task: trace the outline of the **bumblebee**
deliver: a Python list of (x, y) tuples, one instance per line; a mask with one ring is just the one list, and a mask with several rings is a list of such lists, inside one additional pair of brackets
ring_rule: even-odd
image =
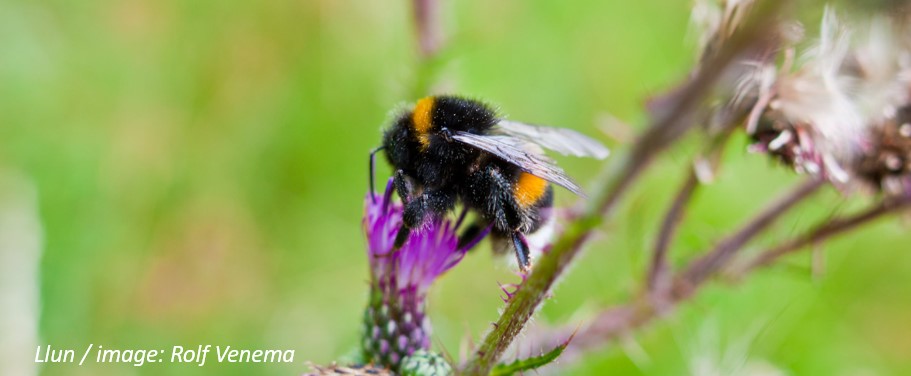
[(370, 154), (371, 186), (375, 153), (382, 150), (394, 171), (394, 186), (404, 205), (403, 224), (397, 235), (395, 247), (400, 247), (405, 241), (411, 229), (418, 228), (429, 218), (443, 216), (454, 210), (457, 204), (475, 212), (478, 218), (459, 238), (463, 244), (489, 231), (497, 247), (506, 249), (511, 243), (521, 270), (527, 270), (530, 264), (530, 250), (526, 235), (535, 233), (549, 220), (553, 199), (553, 182), (580, 196), (583, 190), (543, 153), (542, 147), (567, 155), (604, 159), (609, 152), (602, 144), (572, 130), (531, 125), (502, 119), (491, 107), (480, 101), (457, 96), (442, 95), (423, 98), (409, 111), (401, 113), (384, 133), (382, 145)]

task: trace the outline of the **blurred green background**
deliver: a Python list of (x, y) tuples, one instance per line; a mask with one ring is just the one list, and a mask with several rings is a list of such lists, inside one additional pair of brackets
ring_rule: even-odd
[[(7, 233), (5, 277), (1, 293), (25, 303), (1, 307), (15, 332), (0, 334), (24, 350), (26, 375), (37, 344), (81, 350), (90, 343), (110, 348), (155, 349), (204, 344), (296, 350), (295, 364), (123, 364), (49, 365), (38, 369), (42, 375), (297, 375), (306, 370), (305, 360), (324, 365), (354, 350), (367, 288), (364, 243), (360, 226), (368, 150), (377, 144), (390, 110), (412, 101), (418, 60), (408, 1), (283, 0), (266, 2), (223, 0), (24, 1), (2, 0), (0, 8), (0, 208), (13, 218), (35, 218), (35, 224)], [(735, 286), (714, 284), (670, 317), (566, 368), (566, 374), (835, 375), (911, 374), (911, 298), (911, 257), (900, 221), (891, 219), (827, 244), (824, 274), (812, 275), (806, 251)], [(609, 114), (641, 128), (644, 101), (685, 77), (694, 63), (695, 39), (688, 30), (689, 1), (495, 1), (443, 1), (448, 46), (435, 90), (486, 98), (514, 119), (579, 129), (622, 151), (630, 141), (624, 132), (602, 132)], [(625, 301), (637, 291), (662, 210), (701, 138), (695, 136), (663, 156), (560, 284), (535, 320), (540, 325), (582, 322), (586, 312)], [(798, 178), (760, 156), (746, 154), (743, 136), (736, 137), (717, 182), (699, 193), (673, 252), (678, 265), (707, 247)], [(496, 282), (517, 282), (505, 262), (492, 258), (484, 245), (434, 287), (430, 302), (437, 346), (457, 356), (470, 340), (477, 341), (502, 306)], [(853, 206), (829, 190), (780, 223), (757, 244), (769, 244), (826, 215)], [(559, 162), (582, 182), (592, 181), (601, 162), (563, 158)], [(557, 201), (565, 206), (575, 199), (560, 190)]]

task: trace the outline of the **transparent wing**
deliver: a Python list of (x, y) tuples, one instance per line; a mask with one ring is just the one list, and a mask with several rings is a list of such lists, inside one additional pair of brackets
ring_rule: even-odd
[(550, 159), (541, 153), (539, 148), (519, 138), (501, 135), (480, 135), (464, 132), (457, 132), (451, 137), (458, 141), (493, 154), (509, 163), (514, 164), (524, 171), (561, 186), (578, 195), (585, 196), (581, 188), (559, 167)]
[(532, 125), (506, 120), (500, 120), (495, 130), (505, 135), (520, 138), (565, 155), (603, 159), (609, 155), (609, 150), (599, 142), (580, 133), (569, 129)]

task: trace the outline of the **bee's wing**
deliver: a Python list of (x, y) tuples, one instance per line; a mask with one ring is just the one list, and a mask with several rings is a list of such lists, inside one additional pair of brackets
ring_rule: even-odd
[(552, 160), (541, 153), (540, 149), (519, 138), (501, 135), (481, 135), (465, 132), (454, 132), (453, 139), (463, 143), (491, 153), (507, 162), (515, 165), (524, 171), (561, 186), (578, 195), (585, 196), (581, 188)]
[(570, 155), (580, 157), (591, 157), (604, 160), (609, 154), (609, 150), (599, 142), (580, 133), (569, 129), (532, 125), (506, 120), (500, 120), (494, 130), (506, 135), (520, 138), (565, 155)]

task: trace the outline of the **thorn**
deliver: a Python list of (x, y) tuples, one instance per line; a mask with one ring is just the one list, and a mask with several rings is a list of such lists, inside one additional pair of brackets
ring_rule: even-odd
[(500, 298), (505, 302), (503, 303), (508, 303), (521, 287), (527, 280), (528, 274), (518, 270), (515, 274), (521, 278), (521, 282), (517, 284), (511, 283), (503, 284), (498, 281), (496, 282), (506, 296), (505, 298)]
[(553, 244), (546, 244), (541, 250), (541, 254), (544, 255), (549, 254), (552, 248), (553, 248)]
[(525, 283), (527, 279), (530, 274), (530, 270), (528, 271), (527, 271), (520, 270), (516, 272), (516, 275), (520, 277), (521, 279), (520, 285)]
[[(521, 285), (519, 284), (503, 284), (497, 281), (497, 283), (501, 290), (506, 296), (504, 297), (500, 296), (504, 303), (508, 303), (518, 291)], [(524, 277), (523, 280), (524, 283)]]
[(568, 346), (570, 343), (574, 338), (580, 329), (583, 323), (579, 322), (573, 331), (571, 335), (562, 343), (562, 346)]

